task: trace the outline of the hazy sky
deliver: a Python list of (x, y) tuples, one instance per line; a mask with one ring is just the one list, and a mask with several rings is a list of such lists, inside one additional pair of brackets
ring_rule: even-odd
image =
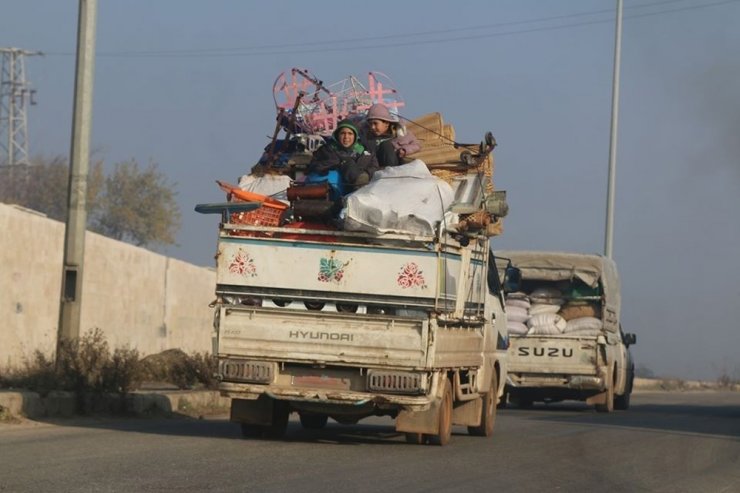
[[(163, 253), (200, 265), (213, 265), (217, 218), (193, 213), (194, 204), (224, 199), (214, 180), (236, 181), (257, 160), (274, 127), (273, 82), (278, 74), (293, 67), (307, 68), (327, 83), (376, 69), (390, 76), (408, 105), (403, 113), (410, 118), (437, 110), (456, 128), (458, 140), (477, 142), (488, 129), (497, 137), (495, 183), (508, 192), (511, 213), (493, 247), (603, 252), (616, 0), (401, 1), (272, 2), (167, 0), (99, 0), (92, 145), (108, 165), (129, 158), (156, 163), (176, 186), (184, 220), (177, 246)], [(713, 378), (723, 372), (740, 379), (740, 130), (740, 0), (625, 0), (617, 176), (614, 256), (622, 274), (624, 329), (637, 334), (636, 362), (666, 376)], [(0, 9), (0, 46), (44, 51), (47, 56), (27, 58), (27, 75), (37, 92), (38, 105), (28, 110), (31, 155), (69, 155), (78, 2), (69, 0), (4, 0)]]

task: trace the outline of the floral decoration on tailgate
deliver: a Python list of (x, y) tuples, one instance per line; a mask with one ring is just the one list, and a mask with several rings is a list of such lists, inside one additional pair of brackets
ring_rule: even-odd
[(344, 275), (344, 268), (350, 263), (348, 262), (344, 263), (332, 257), (325, 257), (320, 259), (320, 264), (317, 279), (322, 282), (340, 282)]
[(402, 267), (398, 275), (397, 282), (403, 289), (414, 287), (426, 288), (425, 278), (424, 280), (423, 272), (415, 262), (409, 262)]
[(256, 267), (254, 260), (246, 251), (240, 249), (234, 254), (229, 266), (229, 273), (240, 274), (240, 275), (253, 277), (257, 276)]

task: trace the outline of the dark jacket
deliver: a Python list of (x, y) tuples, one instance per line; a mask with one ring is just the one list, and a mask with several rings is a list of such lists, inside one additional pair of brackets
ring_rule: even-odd
[[(418, 152), (421, 148), (419, 141), (412, 132), (404, 127), (398, 127), (396, 130), (380, 136), (373, 135), (366, 123), (362, 129), (361, 140), (366, 149), (373, 155), (377, 156), (380, 166), (401, 164), (396, 156), (395, 160), (389, 159), (385, 156), (397, 155), (399, 150), (403, 149), (405, 152), (405, 156)], [(386, 162), (392, 160), (394, 163)]]
[[(377, 161), (374, 156), (367, 152), (357, 137), (357, 129), (351, 123), (341, 122), (329, 141), (314, 152), (308, 171), (310, 173), (326, 174), (331, 170), (339, 170), (344, 182), (351, 185), (355, 185), (358, 179), (363, 172), (367, 173), (367, 179), (379, 168)], [(342, 147), (337, 138), (337, 132), (344, 127), (351, 128), (355, 133), (356, 138), (353, 145), (349, 148)]]

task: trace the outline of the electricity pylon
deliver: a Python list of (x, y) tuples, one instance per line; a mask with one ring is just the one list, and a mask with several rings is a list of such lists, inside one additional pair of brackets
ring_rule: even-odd
[(0, 66), (0, 152), (0, 162), (10, 166), (17, 165), (29, 164), (27, 106), (36, 104), (34, 100), (35, 90), (31, 89), (25, 73), (25, 56), (42, 55), (40, 51), (30, 51), (17, 48), (0, 48), (0, 55), (2, 59)]

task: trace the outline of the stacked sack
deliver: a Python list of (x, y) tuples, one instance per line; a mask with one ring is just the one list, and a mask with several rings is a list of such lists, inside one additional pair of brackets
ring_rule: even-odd
[(542, 287), (534, 290), (529, 296), (531, 304), (529, 311), (529, 317), (527, 321), (528, 335), (551, 335), (562, 334), (566, 328), (566, 321), (558, 314), (564, 302), (563, 295), (558, 289), (549, 287)]
[(559, 312), (559, 315), (567, 322), (563, 333), (571, 335), (596, 335), (601, 332), (603, 325), (601, 318), (601, 309), (597, 304), (586, 301), (573, 300), (566, 304)]
[(529, 330), (526, 323), (529, 318), (530, 302), (529, 297), (524, 292), (516, 292), (507, 294), (506, 301), (507, 327), (509, 334), (520, 335), (525, 335)]

